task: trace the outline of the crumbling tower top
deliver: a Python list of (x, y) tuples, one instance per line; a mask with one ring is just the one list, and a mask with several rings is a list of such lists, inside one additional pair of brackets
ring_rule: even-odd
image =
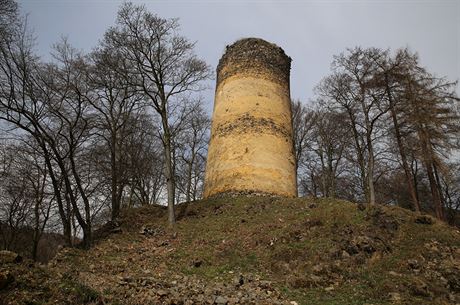
[(282, 48), (273, 43), (271, 43), (259, 38), (245, 38), (239, 40), (232, 44), (226, 47), (226, 51), (219, 61), (217, 68), (217, 85), (226, 79), (237, 74), (250, 74), (257, 77), (268, 78), (273, 81), (281, 82), (289, 84), (289, 79), (291, 63), (291, 58), (287, 56)]

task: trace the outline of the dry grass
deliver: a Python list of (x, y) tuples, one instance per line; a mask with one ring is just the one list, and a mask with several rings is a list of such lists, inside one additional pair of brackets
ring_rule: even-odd
[[(202, 201), (177, 208), (181, 216), (174, 229), (168, 228), (164, 210), (157, 207), (146, 207), (125, 211), (122, 223), (122, 232), (110, 236), (100, 241), (89, 251), (71, 249), (61, 252), (47, 272), (57, 278), (64, 273), (74, 283), (83, 283), (97, 291), (97, 296), (105, 299), (105, 303), (140, 304), (149, 298), (143, 298), (144, 288), (137, 288), (136, 296), (119, 285), (120, 279), (127, 278), (139, 281), (147, 277), (167, 282), (178, 276), (197, 279), (206, 283), (228, 283), (239, 273), (246, 277), (269, 281), (288, 303), (293, 300), (300, 304), (456, 304), (460, 299), (460, 252), (460, 232), (437, 221), (432, 224), (416, 224), (417, 215), (396, 207), (383, 207), (361, 210), (355, 204), (335, 200), (259, 198), (238, 197)], [(140, 228), (147, 228), (152, 235), (139, 234)], [(98, 298), (94, 295), (86, 300), (92, 302)], [(414, 260), (419, 266), (410, 266)]]

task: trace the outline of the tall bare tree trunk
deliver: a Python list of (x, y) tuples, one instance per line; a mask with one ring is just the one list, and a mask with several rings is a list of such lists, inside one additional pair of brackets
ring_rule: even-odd
[(441, 197), (440, 198), (439, 190), (436, 183), (433, 171), (433, 169), (429, 161), (427, 161), (425, 165), (426, 166), (427, 174), (430, 186), (433, 202), (435, 209), (436, 217), (439, 219), (443, 220), (444, 218)]
[(67, 209), (67, 214), (64, 208), (64, 206), (62, 198), (60, 184), (56, 177), (53, 166), (51, 162), (50, 154), (47, 148), (45, 143), (43, 142), (37, 137), (37, 141), (41, 147), (45, 161), (46, 166), (52, 182), (53, 190), (58, 206), (58, 210), (63, 227), (63, 234), (65, 238), (67, 246), (72, 246), (73, 244), (72, 231), (72, 227), (70, 217), (70, 209)]
[(407, 187), (409, 193), (415, 210), (419, 213), (421, 210), (420, 204), (417, 196), (417, 192), (412, 179), (407, 160), (407, 157), (404, 151), (402, 140), (396, 115), (395, 111), (393, 106), (390, 106), (390, 111), (392, 118), (395, 130), (395, 135), (401, 159), (402, 165), (405, 175)]
[(392, 119), (395, 132), (395, 136), (398, 148), (399, 153), (401, 158), (402, 165), (405, 175), (407, 187), (409, 193), (415, 210), (419, 213), (421, 209), (420, 204), (417, 197), (417, 192), (412, 179), (407, 160), (407, 157), (403, 147), (402, 138), (400, 131), (399, 124), (392, 95), (391, 94), (390, 89), (388, 83), (388, 77), (389, 76), (385, 75), (386, 81), (386, 92), (389, 103), (390, 112)]
[(369, 109), (365, 106), (364, 95), (364, 88), (361, 93), (364, 99), (360, 101), (362, 108), (362, 112), (363, 110), (366, 132), (366, 142), (368, 156), (367, 165), (367, 174), (366, 172), (367, 180), (367, 186), (369, 194), (369, 198), (368, 203), (371, 205), (375, 205), (375, 196), (374, 177), (374, 173), (375, 161), (372, 136), (373, 127), (370, 121), (369, 114)]
[(439, 196), (439, 204), (438, 208), (440, 212), (441, 218), (439, 219), (445, 220), (444, 205), (445, 207), (445, 199), (443, 195), (441, 183), (437, 168), (436, 163), (437, 162), (433, 162), (433, 170), (436, 183), (437, 191), (437, 192)]
[[(191, 200), (192, 179), (193, 162), (192, 160), (192, 163), (188, 164), (187, 174), (187, 178), (186, 195), (186, 202), (190, 202)], [(192, 159), (193, 161), (193, 158)]]
[(168, 210), (168, 220), (171, 226), (175, 223), (175, 184), (173, 164), (172, 156), (171, 137), (170, 133), (167, 119), (165, 113), (162, 117), (162, 121), (164, 133), (163, 142), (164, 140), (165, 166), (165, 175), (167, 186)]
[(431, 193), (432, 195), (433, 204), (435, 208), (436, 218), (443, 220), (444, 216), (441, 197), (437, 183), (434, 174), (434, 166), (435, 162), (433, 156), (431, 145), (428, 137), (425, 131), (421, 130), (418, 130), (419, 139), (421, 143), (422, 152), (423, 156), (422, 158), (427, 172), (427, 176), (429, 181)]
[(367, 176), (368, 180), (369, 196), (369, 204), (371, 205), (375, 205), (375, 190), (373, 178), (374, 168), (374, 158), (372, 144), (368, 143), (369, 150), (368, 171)]
[(351, 109), (347, 109), (347, 112), (349, 116), (351, 124), (351, 128), (353, 133), (353, 138), (354, 140), (357, 153), (357, 158), (359, 170), (360, 170), (361, 186), (364, 192), (365, 196), (366, 202), (370, 202), (370, 197), (367, 180), (366, 175), (365, 165), (363, 153), (360, 143), (358, 130), (356, 128), (357, 124)]
[(112, 213), (111, 217), (113, 221), (119, 216), (120, 208), (120, 202), (118, 199), (118, 173), (117, 168), (118, 164), (116, 158), (117, 158), (116, 151), (116, 136), (112, 130), (111, 141), (111, 160), (110, 158), (111, 166), (111, 201)]
[(40, 204), (38, 200), (35, 201), (34, 210), (34, 229), (33, 238), (32, 253), (32, 257), (35, 262), (37, 259), (38, 249), (38, 245), (40, 238), (40, 217), (39, 208)]

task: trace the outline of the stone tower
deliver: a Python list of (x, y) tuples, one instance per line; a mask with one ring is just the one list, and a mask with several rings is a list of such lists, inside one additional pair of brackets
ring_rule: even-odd
[(261, 39), (249, 38), (237, 41), (228, 47), (220, 60), (217, 69), (217, 78), (211, 134), (207, 162), (204, 198), (226, 194), (254, 194), (293, 197), (297, 196), (295, 161), (293, 147), (290, 95), (290, 66), (291, 60), (280, 47)]

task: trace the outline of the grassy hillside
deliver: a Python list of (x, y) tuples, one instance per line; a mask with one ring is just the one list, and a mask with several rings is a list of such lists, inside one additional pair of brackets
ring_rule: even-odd
[(111, 234), (103, 238), (89, 251), (74, 249), (63, 249), (49, 266), (36, 266), (24, 272), (27, 263), (1, 265), (0, 273), (9, 270), (16, 280), (0, 293), (0, 304), (263, 304), (460, 304), (460, 232), (427, 216), (419, 216), (409, 211), (394, 207), (379, 207), (368, 209), (351, 203), (333, 200), (258, 198), (240, 198), (205, 200), (178, 208), (179, 219), (175, 230), (168, 229), (164, 208), (146, 207), (125, 211), (119, 227), (113, 229)]

